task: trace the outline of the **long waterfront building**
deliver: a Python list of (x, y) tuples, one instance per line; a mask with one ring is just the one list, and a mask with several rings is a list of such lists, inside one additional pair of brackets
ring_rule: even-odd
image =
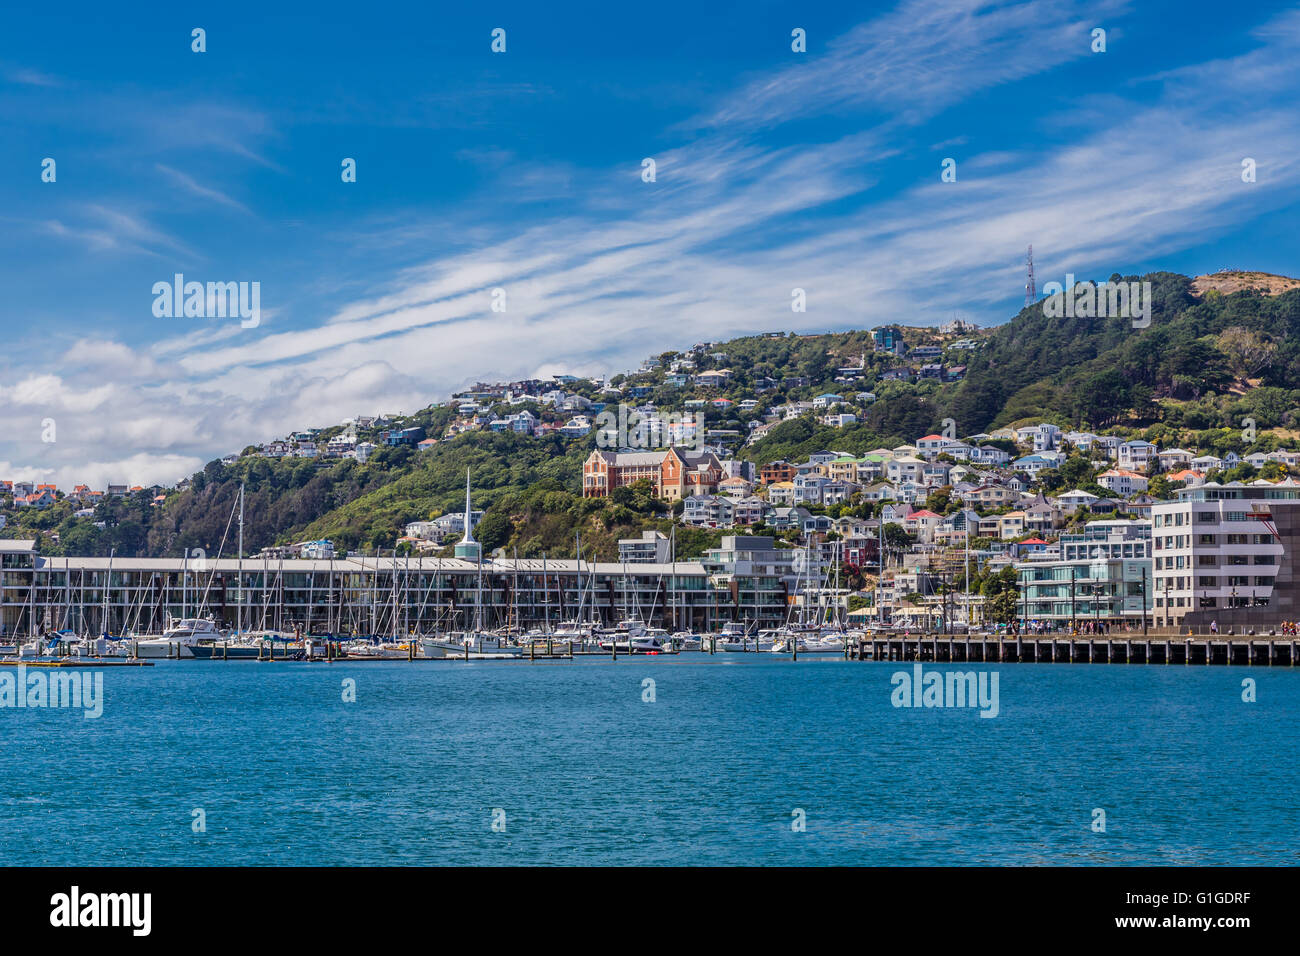
[(219, 625), (245, 630), (276, 629), (321, 634), (399, 635), (457, 630), (475, 626), (480, 600), (482, 627), (542, 627), (572, 620), (595, 621), (608, 625), (630, 617), (670, 629), (712, 630), (733, 619), (766, 628), (782, 625), (800, 580), (791, 570), (793, 549), (775, 547), (772, 538), (730, 536), (700, 561), (609, 563), (568, 560), (486, 559), (481, 563), (457, 558), (370, 556), (324, 559), (47, 557), (36, 553), (35, 540), (0, 540), (0, 637), (65, 630), (81, 634), (160, 633), (170, 619), (211, 616)]

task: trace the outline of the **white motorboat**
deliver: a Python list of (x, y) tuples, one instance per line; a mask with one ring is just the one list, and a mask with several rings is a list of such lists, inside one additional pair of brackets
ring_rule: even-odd
[(613, 629), (601, 634), (597, 645), (603, 650), (615, 650), (627, 653), (642, 653), (647, 654), (676, 653), (666, 630), (662, 628), (649, 626), (640, 620), (628, 619), (621, 622)]
[(820, 654), (843, 653), (845, 646), (844, 635), (837, 633), (830, 634), (810, 633), (803, 634), (791, 632), (782, 636), (770, 649), (772, 653), (791, 653), (792, 647), (797, 648), (798, 654)]
[(673, 646), (670, 638), (665, 635), (630, 637), (618, 639), (611, 635), (600, 640), (600, 648), (607, 651), (614, 650), (622, 653), (639, 654), (673, 654), (678, 653), (678, 649)]
[[(718, 649), (729, 652), (770, 652), (785, 633), (779, 629), (763, 629), (753, 636), (747, 636), (743, 633), (737, 638), (724, 639), (719, 642)], [(725, 626), (723, 632), (724, 638), (727, 632)]]
[(224, 635), (211, 619), (181, 619), (165, 630), (161, 636), (130, 639), (128, 643), (135, 657), (142, 658), (164, 658), (176, 655), (183, 658), (194, 657), (191, 648), (200, 642), (214, 643), (223, 639)]
[(669, 640), (672, 647), (680, 651), (703, 651), (704, 637), (684, 630), (670, 635)]

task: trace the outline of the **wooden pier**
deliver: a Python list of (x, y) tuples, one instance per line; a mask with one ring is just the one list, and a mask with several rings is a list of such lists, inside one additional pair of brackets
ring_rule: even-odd
[(1299, 637), (1147, 637), (1020, 635), (1015, 637), (980, 635), (922, 635), (865, 638), (849, 644), (845, 654), (851, 660), (912, 662), (917, 661), (972, 663), (1081, 663), (1270, 666), (1297, 666)]

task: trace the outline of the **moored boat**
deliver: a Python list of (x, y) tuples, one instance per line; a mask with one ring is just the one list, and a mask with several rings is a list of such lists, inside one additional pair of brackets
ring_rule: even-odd
[(510, 644), (498, 635), (480, 631), (461, 632), (442, 636), (427, 636), (420, 639), (420, 649), (424, 657), (437, 659), (444, 658), (496, 659), (519, 657), (527, 648), (518, 645)]
[(129, 639), (132, 656), (140, 658), (194, 657), (193, 647), (201, 642), (216, 642), (224, 637), (223, 633), (211, 619), (190, 618), (181, 620), (164, 630), (161, 636)]

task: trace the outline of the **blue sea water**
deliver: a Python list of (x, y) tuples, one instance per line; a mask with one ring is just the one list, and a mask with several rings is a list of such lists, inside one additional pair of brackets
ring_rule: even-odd
[[(912, 665), (738, 655), (563, 662), (340, 663), (159, 662), (156, 667), (105, 669), (103, 717), (88, 720), (74, 710), (0, 709), (0, 865), (709, 864), (1291, 864), (1300, 848), (1295, 803), (1300, 773), (1294, 726), (1300, 713), (1300, 671), (1283, 668), (1090, 665), (988, 665), (999, 674), (1000, 715), (989, 720), (970, 709), (905, 709), (891, 705), (891, 675)], [(1256, 680), (1256, 703), (1241, 700), (1245, 677)], [(356, 680), (356, 702), (343, 701), (344, 680)], [(1105, 833), (1092, 830), (1095, 807), (1106, 813)], [(654, 680), (654, 702), (644, 701), (643, 679)], [(505, 812), (504, 832), (491, 827), (497, 807)], [(195, 809), (205, 816), (206, 832), (194, 832)], [(791, 827), (802, 809), (805, 830)]]

